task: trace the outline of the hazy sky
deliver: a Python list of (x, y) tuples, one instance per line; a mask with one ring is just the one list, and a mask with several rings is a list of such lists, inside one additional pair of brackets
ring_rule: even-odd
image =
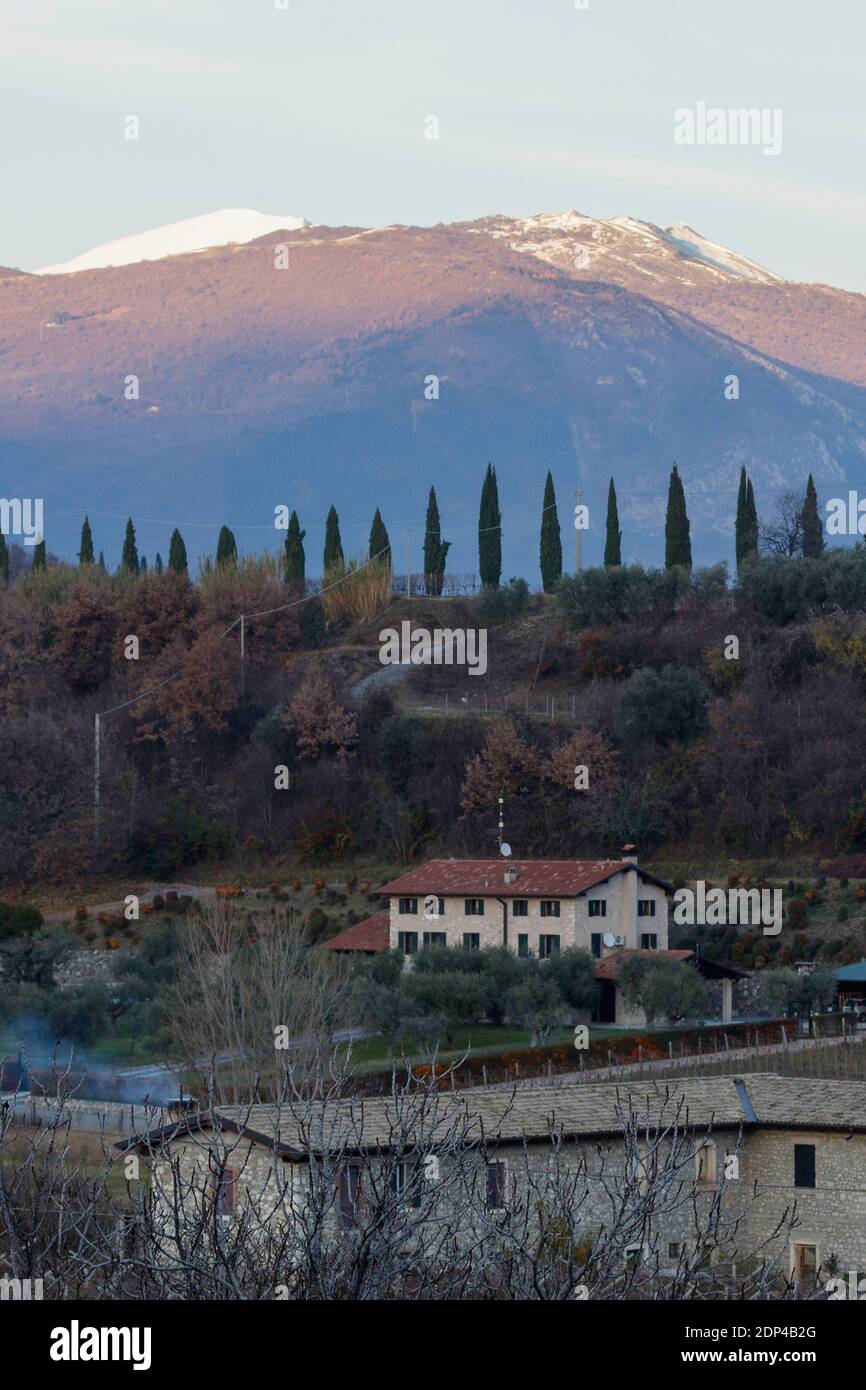
[[(600, 218), (626, 213), (662, 224), (684, 222), (792, 279), (820, 281), (866, 292), (866, 134), (863, 57), (866, 46), (866, 4), (856, 0), (591, 0), (584, 10), (572, 0), (286, 0), (168, 0), (2, 0), (0, 112), (4, 134), (0, 263), (34, 270), (116, 237), (225, 207), (248, 207), (333, 224), (436, 223), (500, 212), (523, 215), (572, 207)], [(752, 145), (680, 145), (674, 142), (674, 111), (702, 102), (711, 107), (782, 109), (784, 147), (775, 157)], [(141, 123), (140, 140), (124, 139), (124, 120), (134, 114)], [(423, 138), (428, 115), (439, 117), (439, 141)]]

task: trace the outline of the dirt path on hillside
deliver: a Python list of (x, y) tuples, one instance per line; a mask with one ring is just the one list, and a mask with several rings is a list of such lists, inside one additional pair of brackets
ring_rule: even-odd
[[(175, 891), (179, 896), (186, 895), (199, 899), (215, 896), (215, 887), (181, 884), (158, 884), (150, 884), (146, 889), (137, 894), (141, 903), (151, 902), (155, 894), (165, 895), (168, 891)], [(125, 899), (121, 898), (113, 901), (85, 904), (89, 915), (97, 915), (102, 912), (109, 913), (116, 913), (123, 910)], [(65, 911), (46, 914), (44, 918), (45, 922), (55, 924), (66, 922), (75, 914), (66, 909)]]

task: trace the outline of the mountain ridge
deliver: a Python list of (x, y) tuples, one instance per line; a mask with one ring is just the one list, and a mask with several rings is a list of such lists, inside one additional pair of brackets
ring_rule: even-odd
[[(854, 377), (864, 367), (854, 352), (847, 354), (847, 379), (831, 370), (841, 316), (834, 303), (785, 283), (757, 284), (729, 275), (711, 295), (702, 286), (718, 278), (710, 267), (687, 273), (700, 279), (698, 294), (674, 273), (654, 285), (654, 295), (511, 248), (506, 238), (441, 224), (433, 227), (278, 229), (290, 250), (286, 269), (276, 269), (273, 233), (235, 247), (62, 276), (19, 276), (0, 281), (0, 446), (6, 495), (45, 496), (49, 547), (72, 553), (78, 521), (61, 518), (74, 507), (126, 510), (144, 522), (139, 548), (165, 550), (171, 528), (187, 519), (204, 530), (221, 519), (279, 545), (281, 536), (267, 530), (274, 505), (297, 506), (303, 525), (316, 529), (332, 501), (340, 507), (347, 552), (359, 553), (366, 543), (367, 513), (379, 504), (393, 534), (422, 516), (430, 483), (435, 483), (455, 570), (472, 571), (478, 490), (488, 458), (497, 463), (504, 520), (504, 572), (533, 576), (537, 564), (537, 513), (548, 467), (558, 482), (561, 520), (569, 528), (570, 489), (579, 484), (591, 508), (591, 532), (585, 538), (585, 564), (600, 560), (607, 479), (615, 475), (624, 530), (624, 558), (659, 562), (670, 463), (677, 460), (687, 489), (697, 561), (725, 556), (729, 550), (737, 479), (744, 463), (766, 513), (775, 495), (813, 473), (819, 488), (847, 486), (866, 463), (866, 390)], [(757, 324), (771, 348), (782, 340), (787, 319), (761, 313), (782, 295), (797, 306), (799, 364), (707, 319)], [(725, 399), (727, 377), (740, 377), (739, 400)], [(816, 305), (832, 304), (822, 339)], [(138, 377), (138, 398), (126, 399), (126, 377)], [(438, 400), (425, 393), (430, 376), (438, 377)], [(658, 252), (684, 265), (673, 248)], [(307, 569), (318, 572), (314, 548)]]

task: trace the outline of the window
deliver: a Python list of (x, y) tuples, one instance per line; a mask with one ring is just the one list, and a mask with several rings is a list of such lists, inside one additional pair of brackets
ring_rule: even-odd
[(678, 1261), (682, 1255), (683, 1249), (683, 1242), (670, 1242), (668, 1245), (668, 1259)]
[(714, 1186), (716, 1181), (716, 1150), (715, 1145), (711, 1140), (700, 1146), (695, 1155), (695, 1170), (696, 1180), (699, 1186), (704, 1187)]
[(439, 932), (425, 931), (423, 934), (423, 945), (426, 947), (443, 947), (447, 945), (446, 932)]
[(421, 1203), (421, 1191), (420, 1184), (422, 1177), (422, 1171), (418, 1163), (398, 1162), (392, 1171), (391, 1180), (391, 1189), (395, 1196), (402, 1197), (411, 1207), (418, 1207)]
[(588, 914), (590, 918), (597, 917), (606, 917), (606, 910), (607, 904), (606, 900), (598, 899), (590, 899), (588, 902)]
[(399, 900), (398, 910), (401, 915), (413, 914), (417, 914), (418, 908), (418, 899), (415, 897), (401, 897)]
[(484, 915), (484, 898), (467, 898), (465, 901), (465, 915)]
[(237, 1203), (237, 1181), (238, 1173), (237, 1169), (230, 1167), (223, 1167), (220, 1172), (211, 1172), (210, 1179), (211, 1190), (217, 1215), (224, 1217), (234, 1214)]
[(540, 917), (547, 918), (553, 917), (558, 918), (560, 915), (560, 902), (557, 900), (542, 900), (540, 906)]
[(424, 908), (424, 915), (428, 918), (445, 915), (445, 900), (435, 895), (429, 895), (425, 897)]
[(340, 1229), (345, 1230), (353, 1229), (358, 1225), (361, 1177), (361, 1169), (356, 1166), (348, 1165), (341, 1170), (339, 1176), (339, 1221)]
[(519, 958), (528, 958), (530, 954), (529, 945), (529, 938), (528, 934), (518, 934), (518, 949), (517, 953)]
[(398, 934), (398, 948), (403, 954), (410, 955), (418, 951), (418, 932), (400, 931)]
[(591, 933), (591, 953), (594, 958), (601, 958), (602, 954), (602, 933)]
[(507, 1192), (507, 1170), (505, 1161), (495, 1161), (487, 1164), (486, 1175), (486, 1202), (488, 1210), (501, 1210), (505, 1208)]
[(656, 914), (656, 901), (653, 899), (640, 899), (638, 902), (638, 917), (654, 917)]
[(814, 1282), (817, 1272), (817, 1248), (814, 1244), (793, 1243), (793, 1272), (797, 1281)]
[(640, 939), (641, 949), (648, 950), (656, 950), (658, 947), (658, 939), (656, 933), (642, 933)]
[(804, 1144), (794, 1144), (794, 1186), (800, 1188), (816, 1188), (816, 1150), (814, 1145)]
[(639, 1244), (626, 1247), (624, 1253), (625, 1259), (624, 1261), (626, 1270), (631, 1270), (635, 1269), (642, 1263), (643, 1257), (643, 1246)]
[(517, 917), (524, 917), (528, 916), (528, 900), (522, 899), (514, 899), (512, 903), (512, 916)]
[(464, 932), (463, 937), (463, 946), (465, 950), (480, 950), (480, 937), (479, 933), (468, 932)]
[(539, 938), (539, 954), (540, 958), (545, 959), (560, 954), (560, 935), (541, 935)]

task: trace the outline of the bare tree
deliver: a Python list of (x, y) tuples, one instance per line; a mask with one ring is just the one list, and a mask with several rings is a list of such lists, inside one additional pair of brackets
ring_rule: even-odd
[(298, 1076), (308, 1076), (317, 1056), (329, 1051), (331, 1035), (349, 1020), (351, 987), (350, 968), (336, 954), (311, 945), (298, 915), (289, 911), (253, 920), (235, 901), (216, 898), (201, 901), (200, 910), (183, 919), (179, 934), (178, 968), (169, 1013), (176, 1051), (184, 1065), (206, 1081), (214, 1064), (220, 1089), (236, 1103), (246, 1094), (276, 1095), (288, 1056)]
[[(320, 1066), (314, 1080), (287, 1072), (279, 1099), (267, 1110), (241, 1105), (215, 1110), (212, 1078), (204, 1112), (153, 1129), (113, 1155), (104, 1141), (104, 1161), (86, 1175), (76, 1165), (62, 1110), (41, 1130), (24, 1131), (4, 1114), (0, 1123), (0, 1277), (45, 1278), (48, 1298), (365, 1300), (766, 1299), (810, 1298), (821, 1292), (792, 1283), (781, 1263), (798, 1214), (787, 1206), (751, 1249), (741, 1239), (757, 1195), (729, 1183), (702, 1183), (696, 1173), (696, 1154), (713, 1138), (712, 1126), (692, 1126), (681, 1097), (661, 1084), (640, 1104), (617, 1102), (619, 1134), (608, 1141), (576, 1141), (551, 1122), (546, 1142), (509, 1142), (507, 1195), (497, 1200), (498, 1167), (515, 1096), (487, 1094), (482, 1116), (467, 1093), (455, 1093), (405, 1067), (394, 1071), (389, 1095), (371, 1100), (346, 1091), (347, 1073)], [(107, 1182), (112, 1162), (122, 1165), (127, 1181), (123, 1194)], [(671, 1231), (689, 1231), (675, 1259), (670, 1254)], [(734, 1132), (728, 1145), (735, 1155), (741, 1141)]]
[(792, 556), (802, 551), (803, 539), (803, 519), (804, 499), (791, 490), (787, 490), (778, 500), (776, 510), (776, 518), (774, 522), (762, 522), (759, 528), (760, 545), (765, 552), (773, 555)]

